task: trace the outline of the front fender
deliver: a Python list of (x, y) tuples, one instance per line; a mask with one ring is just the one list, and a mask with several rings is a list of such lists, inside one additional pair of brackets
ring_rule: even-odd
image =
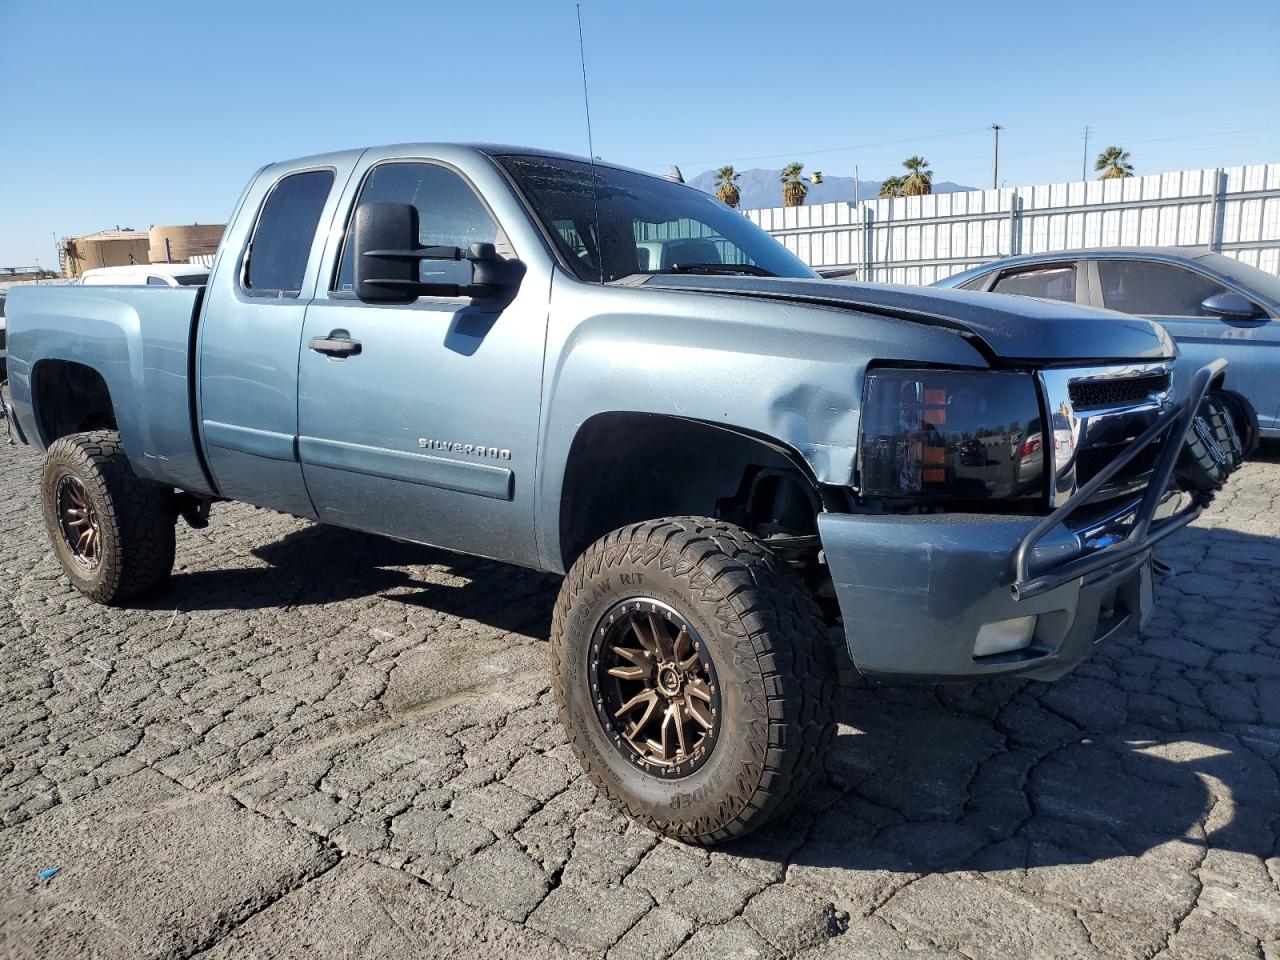
[(984, 359), (960, 337), (948, 331), (877, 316), (712, 294), (584, 284), (558, 274), (554, 282), (545, 371), (537, 521), (540, 556), (548, 569), (560, 569), (558, 530), (560, 497), (570, 450), (579, 428), (595, 415), (614, 412), (649, 413), (699, 420), (770, 440), (798, 455), (819, 484), (853, 485), (862, 379), (868, 363), (876, 359), (900, 359), (985, 367)]

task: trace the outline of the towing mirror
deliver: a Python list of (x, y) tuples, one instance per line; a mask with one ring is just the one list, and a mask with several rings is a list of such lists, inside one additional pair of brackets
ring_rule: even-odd
[[(498, 256), (493, 243), (475, 243), (467, 250), (450, 246), (419, 246), (419, 218), (417, 209), (410, 203), (366, 203), (357, 207), (354, 220), (354, 276), (356, 296), (365, 303), (407, 304), (422, 296), (462, 297), (476, 299), (496, 297), (515, 292), (525, 266), (517, 260), (508, 261)], [(419, 263), (424, 260), (469, 261), (472, 265), (472, 284), (429, 283), (421, 281)]]
[(417, 209), (411, 204), (387, 203), (368, 203), (357, 206), (354, 222), (354, 275), (356, 296), (362, 301), (370, 303), (410, 303), (419, 295), (410, 288), (419, 280), (418, 261), (406, 254), (418, 246), (419, 228)]
[(1204, 299), (1201, 304), (1201, 309), (1204, 314), (1230, 320), (1244, 320), (1256, 318), (1260, 315), (1260, 311), (1256, 304), (1240, 293), (1228, 291), (1224, 291), (1210, 296)]

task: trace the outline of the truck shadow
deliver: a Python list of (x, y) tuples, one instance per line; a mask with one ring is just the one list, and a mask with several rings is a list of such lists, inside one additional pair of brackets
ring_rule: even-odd
[(927, 687), (880, 687), (858, 679), (841, 687), (838, 711), (840, 728), (828, 758), (826, 782), (804, 806), (803, 841), (794, 823), (773, 827), (726, 849), (762, 859), (781, 849), (789, 870), (827, 878), (826, 868), (914, 873), (960, 870), (995, 872), (1139, 858), (1190, 874), (1208, 847), (1268, 859), (1280, 850), (1280, 606), (1272, 586), (1280, 561), (1280, 539), (1196, 526), (1176, 535), (1156, 552), (1180, 572), (1157, 582), (1158, 610), (1144, 638), (1128, 637), (1102, 645), (1093, 658), (1054, 684), (1012, 680)]
[[(1262, 857), (1275, 856), (1280, 818), (1275, 803), (1280, 755), (1280, 608), (1268, 580), (1280, 565), (1280, 540), (1196, 526), (1173, 537), (1159, 552), (1183, 572), (1158, 586), (1161, 608), (1147, 638), (1111, 641), (1075, 673), (1053, 684), (1019, 681), (912, 687), (878, 686), (855, 679), (841, 685), (838, 702), (839, 731), (827, 760), (826, 777), (793, 818), (722, 849), (727, 853), (787, 863), (789, 869), (910, 872), (956, 870), (1003, 871), (1058, 864), (1085, 864), (1167, 850), (1170, 857), (1194, 857), (1207, 846)], [(170, 589), (150, 602), (155, 609), (239, 610), (312, 605), (372, 596), (544, 639), (560, 578), (497, 563), (332, 527), (308, 526), (252, 550), (262, 566), (177, 573)]]
[(439, 615), (451, 615), (474, 620), (503, 631), (513, 631), (545, 640), (560, 578), (497, 562), (331, 526), (313, 525), (292, 531), (278, 540), (253, 548), (252, 555), (265, 564), (174, 573), (168, 589), (137, 604), (145, 608), (194, 610), (252, 610), (316, 605), (377, 596)]
[(1098, 732), (1056, 716), (1044, 706), (1047, 685), (1000, 683), (979, 691), (960, 688), (844, 691), (840, 731), (828, 757), (825, 783), (804, 803), (804, 840), (797, 848), (793, 825), (771, 827), (725, 850), (767, 859), (777, 856), (795, 869), (928, 873), (960, 870), (995, 872), (1143, 857), (1196, 864), (1208, 847), (1267, 859), (1277, 852), (1276, 768), (1262, 753), (1280, 750), (1278, 730), (1156, 730), (1132, 718)]

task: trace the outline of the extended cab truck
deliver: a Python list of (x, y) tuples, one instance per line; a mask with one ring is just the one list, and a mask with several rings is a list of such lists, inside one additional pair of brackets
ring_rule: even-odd
[(750, 222), (696, 189), (620, 168), (516, 147), (412, 145), (333, 154), (267, 166), (254, 176), (235, 210), (205, 288), (17, 288), (9, 295), (11, 407), (21, 437), (46, 452), (42, 496), (51, 544), (73, 585), (98, 602), (119, 603), (164, 584), (174, 560), (176, 518), (203, 525), (211, 501), (240, 500), (307, 518), (567, 574), (552, 616), (551, 667), (562, 720), (581, 763), (601, 789), (631, 815), (669, 835), (707, 844), (742, 833), (774, 815), (814, 774), (831, 731), (832, 627), (840, 629), (856, 667), (877, 678), (1059, 677), (1115, 631), (1134, 627), (1152, 608), (1150, 545), (1194, 517), (1242, 454), (1229, 420), (1203, 393), (1223, 382), (1223, 363), (1198, 371), (1189, 397), (1172, 393), (1173, 343), (1157, 324), (1070, 305), (971, 293), (825, 282)]

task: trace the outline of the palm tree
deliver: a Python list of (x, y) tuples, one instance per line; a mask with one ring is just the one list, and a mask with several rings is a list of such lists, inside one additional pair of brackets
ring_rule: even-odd
[(1133, 166), (1130, 161), (1130, 153), (1116, 146), (1110, 146), (1097, 156), (1094, 170), (1100, 172), (1099, 179), (1108, 179), (1127, 178), (1133, 176)]
[(890, 176), (880, 183), (879, 198), (899, 198), (903, 196), (903, 190), (905, 178), (898, 176)]
[(729, 207), (736, 208), (740, 201), (740, 192), (736, 182), (740, 176), (732, 165), (725, 165), (716, 172), (716, 196)]
[(809, 186), (802, 174), (804, 164), (793, 162), (784, 167), (780, 173), (780, 180), (783, 185), (783, 202), (785, 207), (798, 207), (804, 205)]
[(928, 162), (922, 157), (915, 155), (903, 161), (903, 165), (910, 173), (902, 182), (902, 192), (904, 196), (913, 196), (930, 194), (932, 189), (932, 172), (929, 168)]

